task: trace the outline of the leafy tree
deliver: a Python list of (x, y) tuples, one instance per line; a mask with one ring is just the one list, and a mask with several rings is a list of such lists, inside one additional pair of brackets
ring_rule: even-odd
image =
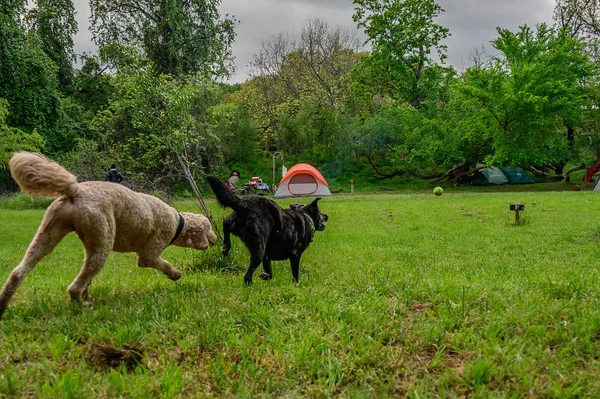
[(46, 143), (45, 151), (52, 153), (62, 152), (71, 148), (72, 143), (61, 138), (60, 129), (63, 118), (62, 99), (58, 90), (56, 65), (43, 50), (41, 41), (35, 32), (27, 32), (19, 23), (19, 17), (23, 12), (20, 3), (4, 3), (4, 7), (0, 9), (0, 96), (9, 102), (11, 111), (6, 120), (7, 125), (20, 129), (27, 133), (31, 133), (35, 130), (43, 137)]
[(250, 76), (255, 77), (264, 77), (270, 85), (276, 84), (281, 86), (285, 91), (286, 95), (297, 100), (308, 97), (317, 102), (329, 105), (334, 108), (341, 108), (349, 84), (350, 72), (357, 60), (358, 43), (350, 33), (339, 28), (332, 28), (323, 20), (315, 18), (306, 21), (298, 37), (284, 33), (280, 33), (270, 38), (254, 56), (250, 64)]
[(64, 91), (70, 89), (73, 77), (73, 63), (75, 59), (73, 48), (73, 37), (77, 32), (77, 23), (75, 17), (75, 12), (72, 0), (34, 0), (33, 7), (28, 9), (26, 17), (27, 27), (37, 35), (41, 43), (41, 47), (58, 68), (57, 73), (59, 84), (59, 88)]
[(446, 48), (441, 42), (449, 36), (449, 30), (435, 23), (434, 19), (444, 10), (433, 0), (353, 0), (356, 6), (353, 18), (359, 28), (363, 28), (372, 46), (372, 53), (363, 60), (364, 64), (360, 72), (353, 77), (357, 80), (362, 79), (367, 87), (375, 88), (379, 94), (387, 95), (396, 100), (405, 101), (415, 107), (420, 107), (430, 95), (430, 91), (438, 84), (439, 69), (430, 67), (435, 65), (437, 60), (432, 57), (435, 52), (440, 62), (444, 61)]
[(44, 147), (44, 142), (41, 136), (35, 131), (28, 133), (16, 128), (10, 127), (6, 123), (9, 112), (8, 109), (8, 102), (4, 99), (0, 98), (0, 161), (3, 165), (3, 169), (5, 169), (13, 152), (20, 151), (29, 151), (38, 152)]
[(173, 152), (173, 148), (185, 148), (185, 155), (199, 173), (213, 169), (221, 163), (218, 139), (213, 131), (208, 110), (217, 103), (220, 94), (217, 86), (206, 81), (191, 79), (185, 80), (175, 79), (168, 75), (156, 75), (150, 66), (145, 66), (120, 71), (115, 78), (115, 95), (107, 108), (96, 115), (94, 123), (101, 135), (99, 142), (105, 146), (98, 151), (107, 152), (131, 179), (133, 177), (163, 185), (171, 184), (179, 178), (179, 166)]
[(210, 122), (214, 129), (215, 134), (219, 139), (224, 158), (229, 162), (238, 163), (244, 163), (249, 161), (253, 149), (257, 147), (258, 138), (254, 124), (246, 108), (237, 103), (223, 102), (211, 108), (210, 113)]
[[(600, 0), (557, 0), (554, 12), (554, 18), (558, 26), (572, 36), (580, 38), (585, 44), (584, 50), (594, 61), (597, 66), (600, 59)], [(582, 134), (589, 140), (580, 146), (583, 157), (590, 161), (600, 160), (600, 143), (595, 132), (600, 121), (600, 114), (598, 106), (600, 102), (600, 80), (596, 77), (582, 82), (582, 86), (587, 90), (587, 99), (583, 105), (583, 109), (585, 114), (583, 123), (576, 126), (570, 126), (571, 130), (580, 129)], [(594, 157), (589, 159), (590, 147), (593, 151)]]
[(478, 103), (483, 114), (478, 114), (477, 118), (485, 117), (486, 136), (493, 141), (493, 149), (484, 160), (491, 164), (549, 165), (553, 161), (559, 174), (570, 155), (570, 142), (574, 139), (571, 127), (581, 121), (584, 110), (582, 106), (585, 93), (580, 83), (593, 75), (594, 71), (588, 57), (582, 52), (582, 42), (541, 23), (535, 31), (525, 25), (516, 32), (498, 28), (499, 38), (491, 42), (500, 54), (493, 59), (489, 67), (472, 67), (466, 72), (465, 81), (460, 90)]
[(89, 56), (85, 55), (81, 57), (84, 61), (82, 67), (75, 73), (73, 88), (73, 95), (86, 111), (90, 112), (92, 115), (108, 106), (109, 101), (113, 91), (112, 85), (113, 75), (107, 72), (108, 66), (103, 64), (98, 56)]
[(221, 0), (89, 0), (92, 12), (91, 27), (95, 42), (101, 46), (112, 44), (139, 45), (161, 74), (186, 75), (200, 72), (208, 76), (227, 76), (233, 71), (231, 48), (235, 35), (234, 31), (235, 19), (226, 15), (224, 19), (220, 19), (218, 8)]
[(6, 122), (9, 113), (8, 108), (8, 102), (4, 99), (0, 98), (0, 192), (16, 190), (16, 185), (10, 174), (8, 167), (9, 160), (13, 153), (17, 151), (29, 151), (40, 152), (44, 145), (44, 142), (41, 136), (35, 131), (28, 133), (16, 128), (8, 126)]
[(446, 170), (450, 171), (465, 162), (466, 153), (464, 148), (468, 135), (458, 135), (459, 130), (454, 128), (454, 122), (459, 119), (451, 120), (452, 114), (448, 107), (433, 114), (429, 114), (406, 103), (396, 106), (384, 107), (369, 115), (363, 117), (351, 127), (353, 148), (357, 155), (368, 164), (378, 178), (384, 179), (396, 176), (413, 176), (425, 179), (444, 177)]
[(600, 37), (600, 1), (596, 0), (557, 0), (554, 12), (554, 18), (560, 28), (569, 31), (573, 36), (594, 37)]
[[(340, 125), (350, 82), (350, 72), (360, 56), (358, 43), (351, 34), (339, 28), (332, 28), (324, 21), (317, 19), (308, 19), (304, 25), (299, 35), (280, 33), (267, 40), (259, 52), (254, 55), (250, 64), (252, 78), (243, 84), (239, 93), (232, 96), (233, 100), (242, 103), (249, 111), (261, 135), (261, 140), (266, 150), (286, 151), (290, 155), (308, 155), (308, 149), (313, 150), (322, 143), (332, 147), (336, 144), (341, 132)], [(312, 154), (321, 160), (325, 155), (320, 148)]]

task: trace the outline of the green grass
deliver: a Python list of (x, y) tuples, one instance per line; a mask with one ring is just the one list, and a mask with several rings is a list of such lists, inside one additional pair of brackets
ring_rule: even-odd
[[(252, 287), (241, 283), (249, 255), (236, 238), (230, 260), (221, 260), (215, 247), (203, 253), (171, 247), (163, 255), (185, 273), (177, 283), (151, 270), (136, 268), (133, 254), (112, 254), (102, 273), (92, 282), (93, 309), (71, 304), (65, 289), (83, 263), (82, 245), (72, 234), (27, 277), (0, 323), (0, 397), (244, 397), (600, 397), (600, 223), (599, 192), (451, 192), (438, 197), (431, 194), (342, 195), (324, 199), (320, 208), (331, 217), (326, 232), (318, 232), (303, 258), (299, 285), (293, 283), (288, 262), (274, 262), (274, 280), (265, 283), (256, 276)], [(43, 215), (43, 210), (0, 211), (0, 282), (20, 260)], [(104, 367), (92, 354), (99, 345), (133, 349), (143, 357), (137, 366)], [(514, 214), (508, 210), (510, 202), (526, 203), (521, 225), (514, 226)], [(195, 210), (192, 202), (176, 202), (178, 210)], [(229, 213), (209, 204), (217, 220)]]
[(45, 209), (53, 202), (49, 199), (45, 199), (33, 198), (28, 195), (24, 194), (13, 194), (15, 195), (0, 196), (0, 209), (15, 210), (41, 209)]

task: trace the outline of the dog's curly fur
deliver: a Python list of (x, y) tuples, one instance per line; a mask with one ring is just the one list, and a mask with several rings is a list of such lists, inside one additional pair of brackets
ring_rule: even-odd
[(305, 206), (294, 204), (289, 209), (285, 210), (271, 200), (259, 195), (251, 195), (239, 198), (219, 179), (214, 176), (208, 176), (207, 179), (220, 204), (225, 207), (230, 207), (235, 211), (223, 221), (224, 244), (222, 251), (226, 256), (231, 248), (230, 233), (240, 237), (250, 251), (250, 265), (244, 278), (245, 283), (251, 283), (253, 274), (257, 267), (262, 263), (265, 272), (260, 276), (265, 280), (272, 279), (271, 261), (289, 259), (294, 279), (299, 281), (299, 266), (301, 256), (312, 240), (315, 230), (320, 231), (325, 230), (328, 216), (320, 212), (317, 203), (320, 198)]
[[(75, 232), (82, 242), (85, 250), (85, 261), (80, 273), (68, 287), (68, 293), (74, 301), (90, 301), (88, 290), (92, 280), (102, 269), (110, 252), (135, 252), (138, 256), (137, 266), (157, 269), (173, 280), (181, 278), (181, 272), (160, 256), (173, 238), (178, 228), (180, 217), (178, 211), (153, 196), (135, 192), (121, 185), (107, 182), (89, 182), (77, 183), (76, 177), (56, 163), (38, 154), (21, 152), (13, 155), (9, 163), (10, 171), (21, 190), (32, 195), (46, 197), (58, 197), (48, 208), (34, 238), (21, 262), (12, 272), (0, 292), (0, 318), (6, 309), (10, 300), (27, 275), (43, 257), (49, 254), (68, 233)], [(185, 222), (182, 232), (172, 244), (204, 251), (218, 239), (211, 229), (210, 221), (204, 216), (191, 213), (182, 213)]]

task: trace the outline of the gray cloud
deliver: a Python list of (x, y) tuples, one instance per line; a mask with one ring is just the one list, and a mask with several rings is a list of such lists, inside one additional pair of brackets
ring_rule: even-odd
[[(298, 32), (307, 18), (317, 17), (329, 22), (331, 26), (338, 26), (356, 32), (360, 37), (362, 32), (358, 32), (352, 18), (354, 6), (351, 0), (223, 0), (220, 9), (223, 14), (233, 15), (241, 21), (236, 30), (238, 35), (232, 51), (236, 59), (237, 70), (231, 81), (243, 81), (246, 77), (247, 64), (251, 57), (260, 47), (262, 41), (281, 31)], [(440, 16), (438, 22), (450, 29), (451, 36), (445, 43), (448, 47), (448, 63), (460, 68), (469, 64), (469, 55), (476, 46), (484, 45), (490, 50), (489, 42), (497, 37), (496, 26), (513, 30), (524, 24), (533, 25), (543, 22), (552, 22), (554, 0), (438, 0), (445, 12)], [(90, 12), (87, 0), (74, 0), (78, 15), (79, 32), (75, 39), (75, 51), (79, 53), (96, 49), (88, 30)]]

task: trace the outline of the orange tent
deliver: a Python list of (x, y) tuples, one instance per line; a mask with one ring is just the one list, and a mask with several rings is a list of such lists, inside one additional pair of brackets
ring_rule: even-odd
[(274, 196), (276, 198), (280, 198), (302, 196), (330, 196), (332, 195), (328, 187), (328, 183), (319, 171), (309, 164), (297, 164), (289, 170), (283, 177)]

